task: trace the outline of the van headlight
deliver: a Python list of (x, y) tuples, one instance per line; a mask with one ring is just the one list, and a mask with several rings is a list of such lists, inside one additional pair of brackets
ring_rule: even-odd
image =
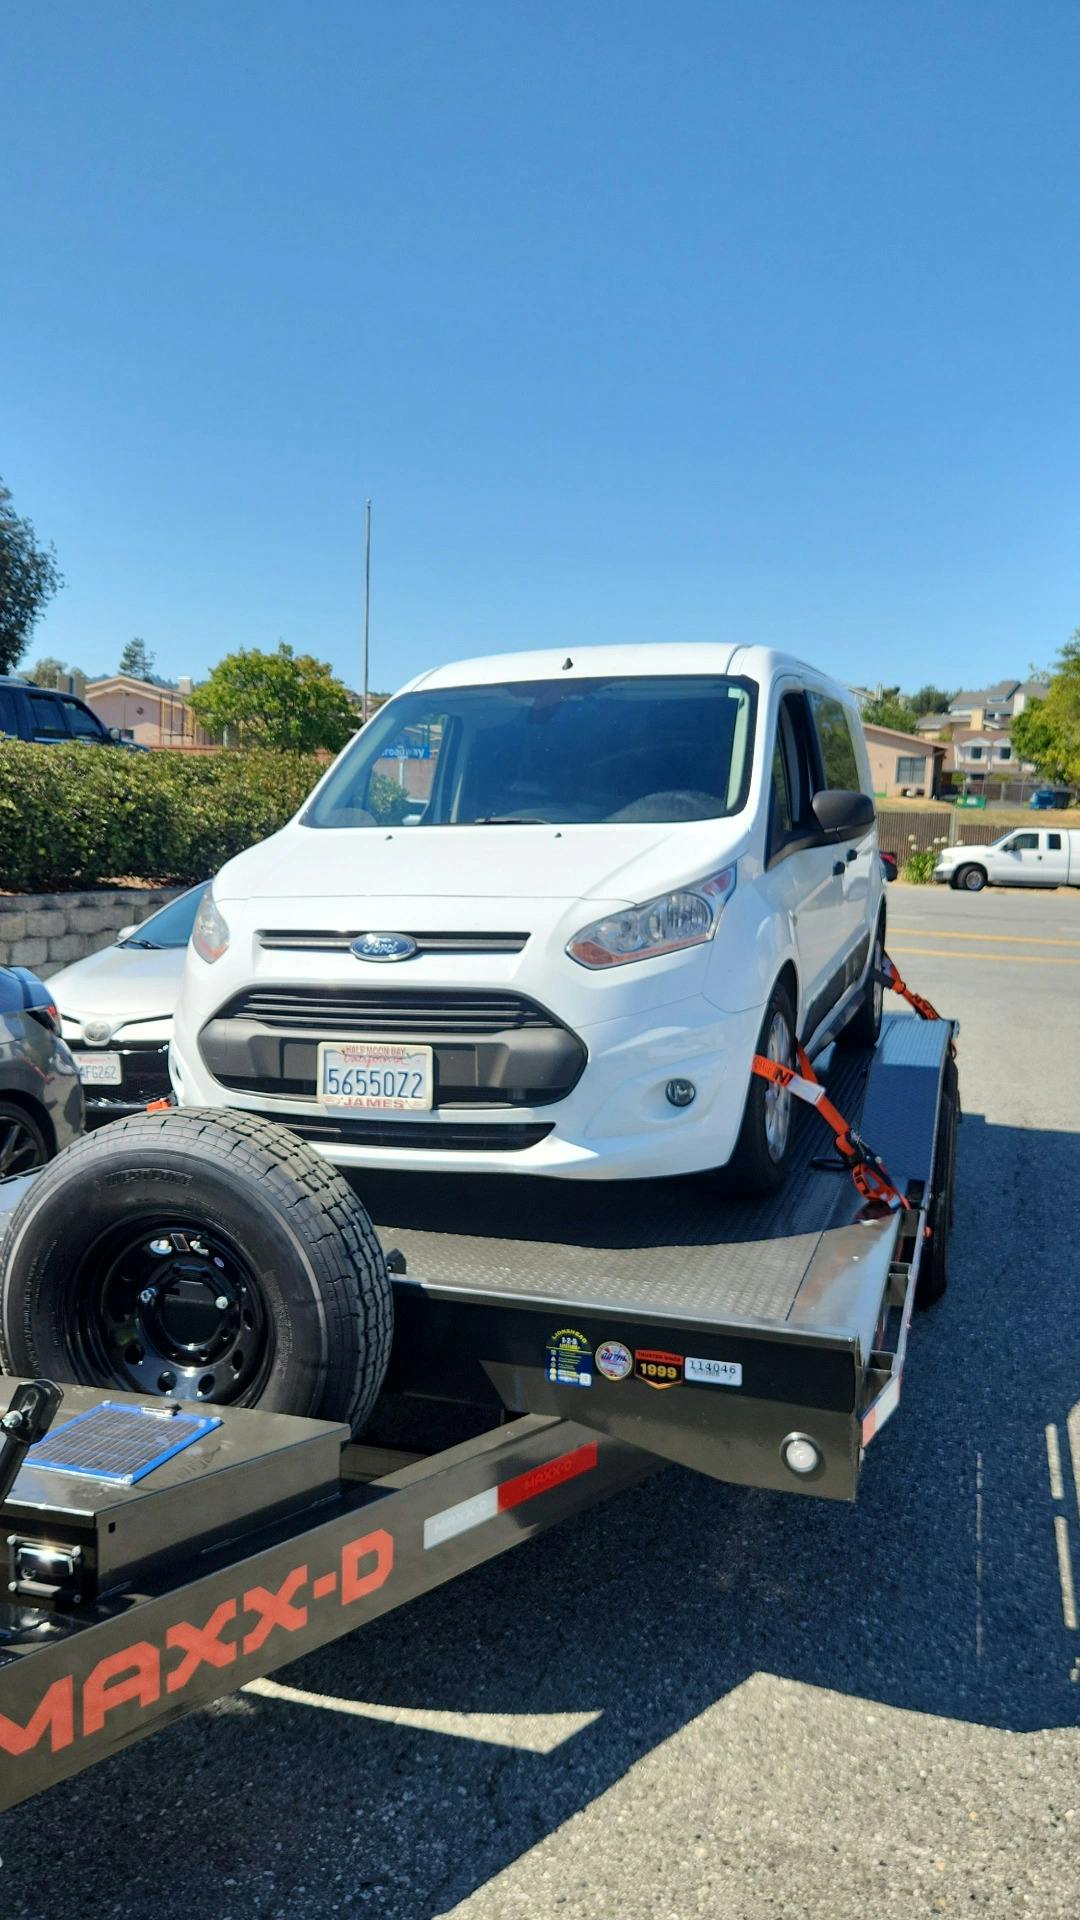
[(722, 912), (736, 887), (736, 869), (734, 864), (700, 882), (586, 925), (567, 945), (566, 952), (576, 962), (590, 969), (599, 969), (653, 957), (701, 944), (712, 939)]
[(212, 964), (223, 956), (230, 944), (230, 930), (213, 897), (212, 890), (208, 890), (204, 895), (198, 909), (191, 934), (191, 943), (194, 949), (205, 962)]

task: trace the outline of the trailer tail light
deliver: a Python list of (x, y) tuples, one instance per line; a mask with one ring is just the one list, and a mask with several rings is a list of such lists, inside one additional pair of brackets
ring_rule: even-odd
[(824, 1463), (820, 1449), (808, 1436), (801, 1434), (791, 1434), (781, 1444), (781, 1454), (785, 1464), (790, 1470), (801, 1478), (809, 1478), (820, 1471)]

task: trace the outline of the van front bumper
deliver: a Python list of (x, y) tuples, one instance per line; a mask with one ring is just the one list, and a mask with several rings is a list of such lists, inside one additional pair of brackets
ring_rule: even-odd
[[(358, 1113), (326, 1107), (316, 1098), (243, 1091), (222, 1086), (202, 1059), (173, 1043), (169, 1059), (173, 1085), (181, 1105), (257, 1112), (299, 1131), (328, 1159), (343, 1169), (379, 1168), (453, 1173), (506, 1171), (582, 1179), (617, 1179), (679, 1175), (723, 1166), (731, 1157), (741, 1126), (763, 1009), (725, 1014), (701, 996), (658, 1009), (647, 1025), (639, 1018), (609, 1020), (577, 1033), (588, 1058), (577, 1082), (563, 1098), (534, 1105), (443, 1105), (419, 1116)], [(695, 1091), (690, 1105), (676, 1107), (666, 1095), (669, 1081), (688, 1081)]]

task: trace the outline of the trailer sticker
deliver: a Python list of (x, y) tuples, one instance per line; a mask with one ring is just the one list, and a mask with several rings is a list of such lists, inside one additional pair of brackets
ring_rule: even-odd
[(685, 1361), (685, 1377), (688, 1382), (737, 1388), (743, 1385), (743, 1371), (741, 1363), (709, 1358), (686, 1356)]
[(485, 1490), (431, 1516), (424, 1521), (423, 1544), (425, 1550), (433, 1548), (572, 1480), (598, 1466), (598, 1443), (594, 1441), (586, 1444), (496, 1486)]
[(637, 1350), (635, 1354), (635, 1377), (651, 1387), (658, 1389), (670, 1388), (682, 1382), (684, 1366), (683, 1356), (660, 1350)]
[(563, 1328), (550, 1335), (546, 1345), (546, 1378), (552, 1383), (584, 1388), (592, 1386), (592, 1353), (585, 1335), (576, 1329)]
[(595, 1349), (595, 1359), (597, 1368), (601, 1375), (610, 1381), (619, 1381), (624, 1379), (633, 1371), (633, 1356), (630, 1350), (622, 1341), (610, 1340), (602, 1343)]

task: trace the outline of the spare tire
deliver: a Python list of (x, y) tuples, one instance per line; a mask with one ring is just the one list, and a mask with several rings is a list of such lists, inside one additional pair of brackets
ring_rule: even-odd
[(392, 1293), (383, 1255), (368, 1214), (339, 1173), (287, 1129), (250, 1114), (175, 1110), (121, 1120), (75, 1143), (35, 1177), (10, 1219), (0, 1271), (0, 1355), (8, 1372), (212, 1404), (222, 1402), (347, 1422), (355, 1433), (368, 1419), (386, 1375), (392, 1335)]

